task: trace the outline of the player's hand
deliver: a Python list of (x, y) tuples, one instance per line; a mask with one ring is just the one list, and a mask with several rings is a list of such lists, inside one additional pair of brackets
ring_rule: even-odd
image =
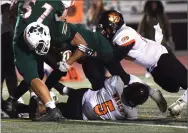
[(65, 62), (63, 61), (61, 61), (56, 64), (59, 66), (59, 70), (62, 72), (67, 72), (69, 70), (70, 66), (71, 65), (69, 65)]
[(11, 10), (16, 7), (18, 7), (16, 5), (18, 4), (19, 0), (9, 0), (11, 1), (10, 10)]

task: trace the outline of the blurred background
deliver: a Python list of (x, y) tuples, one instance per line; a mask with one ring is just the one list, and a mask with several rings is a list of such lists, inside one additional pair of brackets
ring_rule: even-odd
[[(99, 17), (103, 10), (113, 9), (118, 10), (123, 14), (124, 18), (125, 21), (128, 26), (130, 26), (136, 30), (138, 29), (138, 26), (142, 19), (144, 14), (144, 9), (145, 3), (148, 1), (144, 0), (135, 1), (133, 0), (75, 0), (75, 5), (69, 9), (69, 16), (68, 21), (74, 23), (82, 23), (89, 28), (91, 28), (91, 23), (97, 23), (97, 17)], [(172, 32), (172, 36), (175, 46), (175, 50), (179, 51), (179, 50), (183, 51), (182, 50), (186, 51), (187, 49), (187, 13), (188, 7), (187, 0), (163, 0), (161, 2), (164, 8), (164, 12), (166, 15), (170, 24), (170, 27)], [(92, 9), (93, 11), (95, 13), (92, 13)], [(97, 15), (95, 14), (99, 14), (99, 16)]]

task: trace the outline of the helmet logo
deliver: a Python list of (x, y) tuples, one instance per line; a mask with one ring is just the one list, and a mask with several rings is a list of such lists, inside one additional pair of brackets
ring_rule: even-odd
[(118, 23), (120, 20), (120, 16), (118, 14), (114, 13), (110, 13), (109, 16), (109, 21), (110, 21), (114, 23)]

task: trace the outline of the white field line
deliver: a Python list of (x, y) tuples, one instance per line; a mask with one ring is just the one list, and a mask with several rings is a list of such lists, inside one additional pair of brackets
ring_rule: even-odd
[[(127, 122), (125, 123), (121, 122), (123, 123), (116, 121), (100, 121), (96, 120), (92, 121), (90, 120), (86, 121), (82, 120), (66, 120), (71, 122), (79, 121), (77, 122), (82, 122), (87, 123), (85, 122), (90, 123), (96, 123), (107, 124), (126, 125), (141, 126), (157, 127), (172, 128), (184, 129), (188, 129), (188, 127), (184, 126), (167, 125), (157, 124), (151, 124), (147, 123), (149, 124), (145, 123), (147, 124), (133, 123), (134, 122), (129, 123)], [(0, 121), (3, 123), (14, 122), (24, 122), (27, 120), (13, 120), (9, 119), (11, 120), (4, 120)]]
[[(187, 127), (185, 126), (180, 126), (168, 125), (164, 125), (156, 124), (158, 125), (154, 124), (146, 124), (132, 123), (124, 123), (113, 121), (115, 122), (111, 121), (98, 121), (94, 120), (96, 121), (87, 121), (89, 123), (94, 123), (109, 124), (114, 124), (125, 125), (129, 125), (142, 126), (146, 126), (161, 127), (167, 127), (168, 129), (168, 127), (172, 128), (170, 127), (174, 128), (187, 129)], [(85, 122), (87, 122), (85, 121), (83, 121), (77, 120), (75, 121)]]
[[(88, 121), (86, 122), (90, 122), (94, 123), (92, 122), (96, 123), (94, 122), (99, 123), (103, 124), (101, 123), (108, 124), (113, 124), (128, 125), (142, 126), (146, 126), (161, 127), (165, 127), (170, 128), (168, 127), (173, 128), (187, 129), (187, 127), (185, 126), (180, 126), (168, 125), (156, 124), (158, 125), (154, 124), (146, 124), (132, 123), (125, 123), (117, 122), (113, 121), (115, 122), (111, 121), (113, 122), (107, 121), (109, 122), (105, 121), (98, 121), (94, 120), (96, 121)], [(85, 122), (84, 120), (83, 122)]]

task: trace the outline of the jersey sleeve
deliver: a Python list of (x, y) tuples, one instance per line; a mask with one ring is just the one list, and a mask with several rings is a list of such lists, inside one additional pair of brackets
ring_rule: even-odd
[(118, 45), (121, 46), (128, 46), (132, 44), (135, 44), (135, 40), (136, 42), (134, 33), (126, 33), (126, 30), (125, 32), (121, 32), (114, 40), (113, 42)]
[(72, 25), (68, 23), (63, 22), (59, 22), (55, 21), (57, 22), (53, 24), (55, 25), (50, 28), (51, 35), (51, 39), (52, 37), (53, 42), (58, 43), (62, 43), (67, 42), (65, 43), (70, 43), (74, 37), (76, 33), (76, 31), (73, 26), (74, 25)]
[(114, 56), (113, 48), (110, 42), (103, 36), (99, 33), (97, 32), (93, 33), (96, 35), (96, 43), (94, 44), (97, 52), (98, 57), (104, 61), (104, 62), (108, 62), (113, 61), (111, 60), (115, 57)]
[(120, 95), (123, 91), (124, 85), (124, 84), (121, 78), (119, 77), (121, 76), (113, 76), (109, 78), (110, 79), (105, 80), (105, 89), (108, 89), (108, 92), (111, 92), (112, 95), (114, 91), (118, 91)]
[(126, 114), (126, 119), (133, 120), (137, 119), (138, 117), (138, 106), (133, 108), (128, 106), (126, 106), (125, 110), (124, 110)]

